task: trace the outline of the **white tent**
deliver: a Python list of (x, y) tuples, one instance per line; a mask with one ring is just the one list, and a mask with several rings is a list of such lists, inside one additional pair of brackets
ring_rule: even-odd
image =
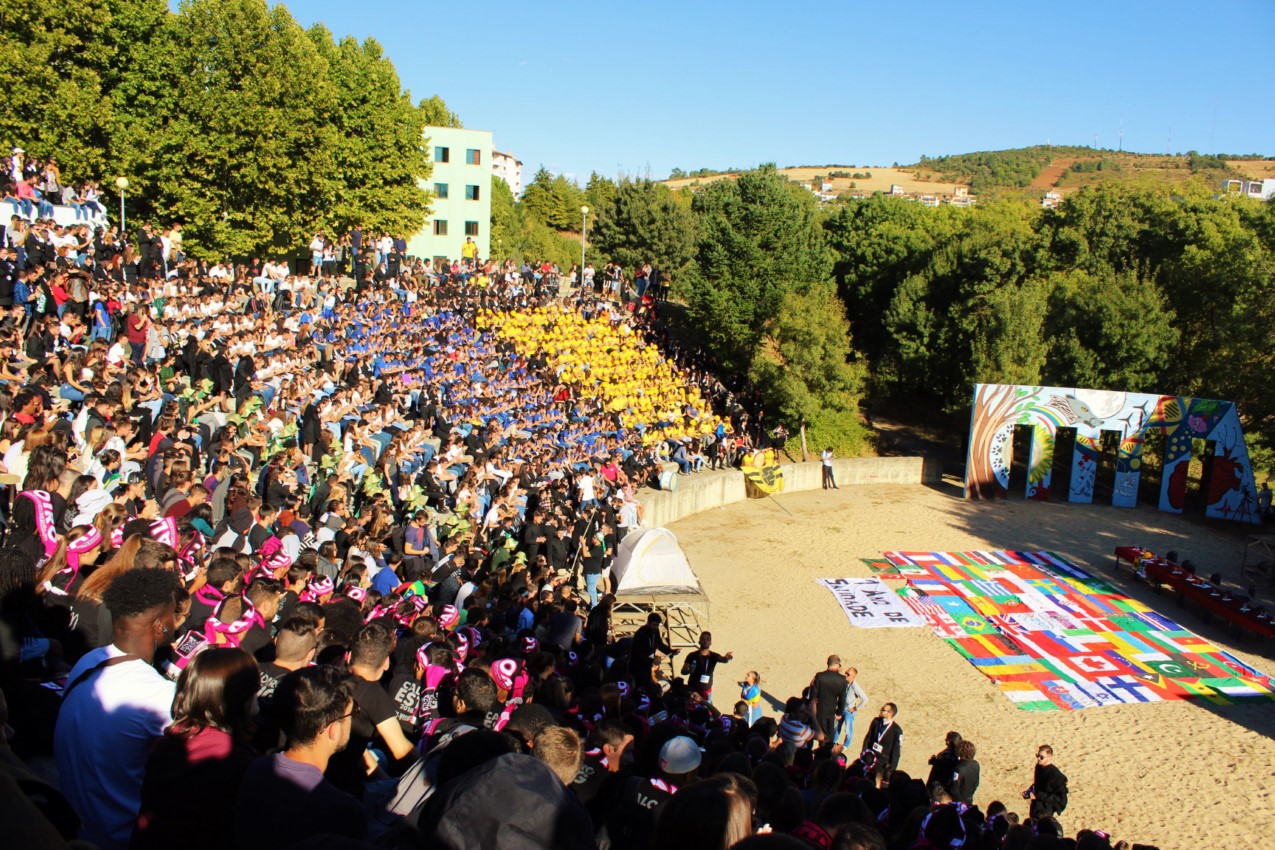
[(664, 527), (634, 530), (620, 543), (611, 572), (616, 594), (701, 594), (701, 589), (685, 555), (672, 532)]

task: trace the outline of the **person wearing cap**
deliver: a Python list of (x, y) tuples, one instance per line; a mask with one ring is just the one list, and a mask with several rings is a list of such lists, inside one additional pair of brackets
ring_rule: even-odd
[(702, 760), (702, 753), (697, 743), (688, 736), (677, 736), (666, 741), (659, 750), (658, 771), (653, 777), (633, 776), (618, 790), (615, 803), (605, 820), (604, 829), (611, 847), (617, 850), (636, 850), (649, 847), (661, 806), (674, 796), (679, 788), (694, 782)]

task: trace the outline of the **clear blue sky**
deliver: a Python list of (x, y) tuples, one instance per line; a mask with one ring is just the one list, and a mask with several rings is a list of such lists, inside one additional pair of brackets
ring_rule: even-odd
[(520, 157), (527, 180), (540, 164), (585, 181), (590, 173), (666, 176), (672, 168), (744, 167), (770, 161), (783, 165), (914, 163), (919, 157), (1052, 143), (1115, 147), (1122, 119), (1125, 150), (1184, 151), (1275, 154), (1275, 55), (1269, 39), (1275, 28), (1275, 0), (1218, 0), (1214, 3), (1137, 0), (862, 2), (772, 2), (701, 0), (630, 2), (470, 2), (451, 0), (294, 0), (286, 4), (303, 26), (322, 20), (337, 36), (374, 37), (383, 45), (415, 99), (439, 93), (467, 127), (493, 130), (495, 147)]

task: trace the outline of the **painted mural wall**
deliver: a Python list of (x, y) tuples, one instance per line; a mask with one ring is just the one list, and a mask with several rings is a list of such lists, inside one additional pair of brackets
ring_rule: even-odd
[[(966, 499), (1008, 497), (1016, 426), (1029, 426), (1031, 435), (1025, 498), (1088, 503), (1093, 501), (1103, 431), (1118, 433), (1112, 505), (1130, 507), (1136, 505), (1143, 460), (1143, 446), (1148, 435), (1158, 432), (1164, 435), (1164, 460), (1159, 509), (1180, 514), (1186, 504), (1188, 467), (1195, 438), (1215, 442), (1215, 452), (1204, 498), (1207, 516), (1254, 523), (1258, 522), (1255, 484), (1239, 418), (1233, 402), (1176, 396), (1051, 387), (981, 384), (975, 385), (965, 483)], [(1059, 429), (1075, 429), (1068, 484), (1053, 489), (1054, 473), (1067, 459), (1054, 460)]]

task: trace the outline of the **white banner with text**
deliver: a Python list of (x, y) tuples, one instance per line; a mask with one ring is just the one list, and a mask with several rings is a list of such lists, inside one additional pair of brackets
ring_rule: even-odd
[(864, 628), (917, 627), (926, 625), (883, 580), (876, 578), (843, 578), (839, 579), (817, 579), (818, 583), (831, 591), (852, 625)]

